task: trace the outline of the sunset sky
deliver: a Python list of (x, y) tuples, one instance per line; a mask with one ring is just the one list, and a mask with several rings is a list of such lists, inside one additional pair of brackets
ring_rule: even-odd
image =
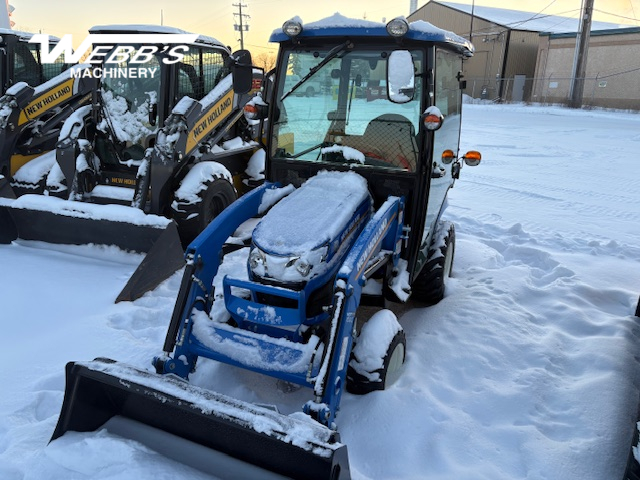
[[(15, 8), (12, 19), (16, 24), (14, 28), (25, 31), (47, 33), (59, 37), (70, 32), (74, 37), (74, 44), (78, 45), (92, 25), (133, 23), (138, 24), (160, 24), (162, 16), (164, 25), (174, 26), (191, 32), (212, 36), (235, 49), (239, 48), (239, 32), (234, 31), (234, 14), (239, 10), (232, 4), (239, 4), (241, 0), (77, 0), (9, 0)], [(338, 12), (346, 16), (377, 21), (388, 20), (396, 16), (409, 14), (410, 0), (321, 0), (316, 2), (299, 0), (243, 0), (243, 13), (250, 15), (249, 31), (245, 33), (245, 48), (257, 53), (276, 49), (267, 42), (271, 32), (292, 16), (297, 15), (307, 22), (318, 20)], [(476, 0), (475, 5), (490, 6), (548, 14), (578, 17), (582, 0)], [(602, 21), (640, 26), (640, 4), (640, 0), (596, 0), (594, 19)], [(458, 3), (472, 4), (472, 0), (457, 0)], [(423, 0), (418, 0), (418, 8), (427, 3)]]

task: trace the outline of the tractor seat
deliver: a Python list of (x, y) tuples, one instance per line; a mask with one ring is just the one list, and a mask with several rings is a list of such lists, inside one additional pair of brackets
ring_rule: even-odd
[(392, 165), (412, 172), (415, 171), (418, 154), (417, 144), (415, 138), (415, 130), (413, 124), (404, 116), (397, 114), (383, 114), (371, 120), (367, 126), (361, 139), (362, 147), (364, 147), (363, 153), (367, 156), (380, 159)]

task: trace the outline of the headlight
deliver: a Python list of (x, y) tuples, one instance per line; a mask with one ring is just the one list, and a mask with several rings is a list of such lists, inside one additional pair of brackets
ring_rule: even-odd
[(307, 277), (309, 275), (311, 268), (311, 264), (310, 264), (304, 260), (298, 260), (295, 264), (296, 269), (303, 277)]
[(282, 28), (284, 33), (288, 36), (292, 38), (297, 37), (301, 33), (303, 28), (301, 20), (297, 17), (292, 19), (285, 22)]
[(266, 259), (264, 254), (259, 248), (254, 248), (251, 252), (249, 258), (249, 263), (251, 270), (255, 270), (260, 267), (265, 265)]
[(406, 20), (402, 17), (398, 17), (393, 19), (387, 23), (386, 28), (388, 34), (394, 37), (400, 37), (405, 36), (409, 29), (409, 26)]

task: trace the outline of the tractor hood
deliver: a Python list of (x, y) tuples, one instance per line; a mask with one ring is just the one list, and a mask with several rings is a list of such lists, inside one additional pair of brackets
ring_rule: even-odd
[(366, 180), (354, 172), (325, 172), (318, 174), (307, 181), (299, 188), (279, 202), (264, 217), (253, 232), (253, 247), (250, 256), (250, 273), (262, 277), (284, 282), (294, 282), (307, 281), (325, 272), (332, 267), (333, 259), (341, 257), (337, 254), (343, 247), (347, 249), (370, 215), (372, 204)]

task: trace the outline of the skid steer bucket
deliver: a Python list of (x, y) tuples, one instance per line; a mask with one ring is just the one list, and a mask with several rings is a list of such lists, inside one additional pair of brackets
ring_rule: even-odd
[(184, 265), (184, 256), (176, 225), (172, 220), (153, 215), (147, 215), (139, 209), (117, 205), (97, 205), (37, 195), (25, 195), (16, 199), (0, 198), (0, 243), (9, 243), (16, 239), (35, 240), (49, 243), (79, 245), (89, 244), (117, 246), (123, 250), (147, 254), (119, 296), (116, 301), (134, 300), (157, 286)]
[(120, 416), (151, 426), (262, 468), (292, 478), (315, 479), (350, 479), (347, 447), (337, 441), (335, 432), (310, 419), (288, 416), (191, 385), (179, 378), (151, 373), (106, 359), (97, 359), (92, 362), (77, 363), (71, 362), (66, 366), (66, 391), (58, 423), (51, 440), (55, 440), (69, 430), (83, 432), (96, 430), (113, 417)]

